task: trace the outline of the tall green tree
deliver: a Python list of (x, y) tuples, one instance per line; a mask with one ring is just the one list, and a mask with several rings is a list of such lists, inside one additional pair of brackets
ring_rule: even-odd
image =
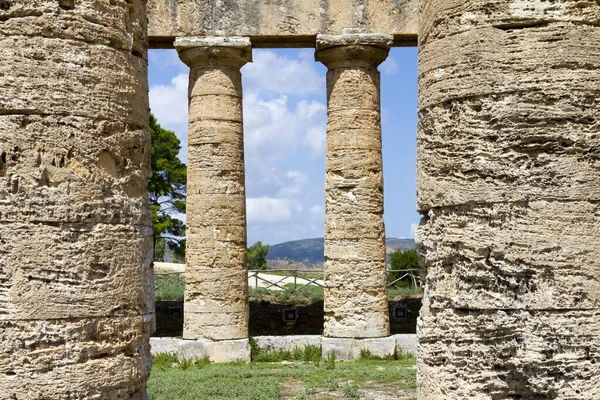
[(260, 240), (253, 245), (248, 248), (247, 255), (248, 270), (264, 270), (268, 269), (268, 266), (266, 258), (269, 250), (269, 245), (263, 245)]
[(149, 114), (149, 125), (152, 142), (151, 157), (151, 175), (149, 179), (149, 193), (152, 212), (154, 253), (156, 260), (161, 260), (164, 255), (165, 246), (169, 247), (177, 258), (185, 259), (185, 224), (179, 219), (175, 218), (175, 214), (186, 214), (186, 196), (187, 166), (177, 157), (181, 148), (181, 143), (174, 132), (162, 128), (152, 113)]
[(391, 270), (419, 269), (419, 263), (418, 254), (415, 249), (411, 249), (403, 252), (399, 250), (394, 251), (390, 256)]
[[(396, 270), (419, 269), (419, 260), (417, 251), (414, 249), (403, 251), (397, 250), (390, 254), (390, 270)], [(388, 274), (388, 281), (393, 282), (404, 274), (404, 272), (392, 272)], [(410, 284), (409, 282), (403, 282)], [(395, 284), (398, 286), (400, 284)]]

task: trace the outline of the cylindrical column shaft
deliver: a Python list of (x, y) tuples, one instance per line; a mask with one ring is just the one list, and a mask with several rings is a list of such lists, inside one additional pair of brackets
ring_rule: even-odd
[(152, 325), (153, 296), (151, 239), (152, 232), (147, 189), (150, 149), (148, 117), (145, 1), (114, 2), (75, 1), (5, 1), (0, 8), (0, 195), (0, 396), (7, 399), (146, 399), (145, 383), (150, 369), (149, 336)]
[(328, 106), (326, 176), (325, 261), (325, 320), (324, 335), (328, 337), (347, 338), (383, 337), (389, 335), (388, 303), (385, 272), (386, 266), (385, 233), (383, 218), (383, 184), (380, 106), (380, 78), (377, 66), (387, 58), (392, 37), (381, 35), (351, 35), (339, 37), (318, 36), (316, 58), (328, 67), (327, 80)]
[(583, 8), (581, 2), (485, 0), (456, 3), (433, 0), (421, 1), (419, 61), (418, 209), (425, 215), (417, 234), (424, 266), (425, 296), (419, 322), (419, 398), (423, 400), (452, 399), (600, 399), (600, 260), (600, 150), (599, 144), (600, 89), (600, 5), (589, 3)]
[(187, 214), (187, 253), (184, 325), (184, 338), (217, 340), (240, 339), (248, 337), (248, 300), (246, 252), (246, 221), (242, 105), (242, 85), (240, 68), (251, 60), (250, 39), (240, 38), (213, 39), (178, 39), (176, 44), (180, 57), (190, 68), (189, 99)]

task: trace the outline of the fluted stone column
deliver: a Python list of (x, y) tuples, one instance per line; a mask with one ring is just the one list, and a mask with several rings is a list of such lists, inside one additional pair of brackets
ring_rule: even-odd
[(241, 67), (251, 60), (250, 40), (246, 38), (180, 38), (175, 44), (181, 58), (190, 68), (189, 99), (187, 227), (187, 253), (184, 334), (185, 339), (231, 340), (248, 338), (248, 301), (246, 251), (246, 219), (245, 198)]
[(317, 40), (316, 59), (328, 67), (327, 80), (328, 110), (326, 172), (325, 263), (325, 336), (335, 338), (375, 338), (389, 335), (388, 302), (385, 273), (386, 265), (385, 232), (383, 217), (383, 184), (380, 105), (380, 78), (377, 66), (387, 58), (392, 39), (389, 35), (348, 35), (344, 36), (319, 36)]
[(418, 368), (419, 399), (567, 399), (590, 400), (600, 398), (600, 136), (599, 120), (600, 112), (600, 4), (592, 2), (481, 0), (460, 3), (432, 0), (421, 0), (419, 59), (418, 208), (424, 217), (416, 235), (424, 265), (425, 296), (417, 330), (420, 344)]
[(0, 399), (146, 399), (145, 384), (151, 367), (148, 342), (153, 320), (152, 233), (147, 187), (151, 144), (148, 130), (147, 51), (145, 1), (103, 2), (80, 0), (74, 1), (2, 1), (0, 7)]

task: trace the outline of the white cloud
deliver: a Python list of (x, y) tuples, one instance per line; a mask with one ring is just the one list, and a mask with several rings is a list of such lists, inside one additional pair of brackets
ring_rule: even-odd
[(325, 87), (325, 77), (320, 75), (311, 53), (307, 52), (301, 52), (298, 59), (291, 59), (285, 56), (279, 56), (275, 52), (262, 50), (253, 52), (253, 62), (246, 65), (242, 70), (244, 77), (248, 84), (250, 90), (258, 88), (266, 93), (304, 95), (317, 94), (323, 91)]
[(162, 127), (174, 131), (182, 142), (182, 150), (180, 154), (185, 163), (187, 159), (187, 137), (188, 115), (188, 73), (180, 73), (173, 78), (170, 85), (159, 85), (151, 86), (149, 91), (150, 107), (153, 113)]
[(326, 106), (318, 101), (300, 100), (295, 106), (290, 103), (288, 96), (284, 95), (268, 100), (261, 98), (259, 92), (251, 92), (244, 96), (244, 124), (246, 152), (251, 158), (255, 155), (259, 156), (258, 162), (263, 163), (266, 158), (273, 160), (284, 158), (288, 154), (297, 151), (300, 144), (311, 150), (312, 155), (322, 155), (324, 150), (326, 117)]
[(288, 221), (293, 217), (295, 213), (302, 211), (302, 207), (292, 199), (288, 199), (264, 197), (258, 198), (246, 198), (247, 216), (248, 223), (263, 223), (284, 222)]
[(325, 215), (325, 211), (323, 206), (319, 205), (315, 205), (311, 207), (310, 212), (313, 218), (318, 219), (324, 219)]
[(394, 75), (398, 72), (398, 65), (396, 61), (391, 57), (388, 57), (380, 66), (379, 68), (382, 73), (389, 76)]
[(286, 185), (282, 187), (278, 190), (278, 197), (291, 198), (296, 198), (302, 195), (303, 191), (303, 187), (308, 183), (308, 175), (299, 171), (291, 170), (286, 173), (286, 177), (288, 181)]
[(419, 224), (415, 223), (412, 223), (410, 227), (410, 238), (414, 238)]

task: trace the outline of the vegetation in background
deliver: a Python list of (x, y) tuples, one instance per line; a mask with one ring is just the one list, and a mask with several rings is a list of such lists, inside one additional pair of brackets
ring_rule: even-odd
[(183, 274), (179, 275), (169, 274), (161, 275), (157, 274), (154, 276), (155, 294), (155, 301), (184, 301), (185, 280)]
[(414, 358), (391, 361), (375, 360), (362, 360), (354, 362), (337, 362), (334, 369), (326, 369), (323, 361), (318, 365), (313, 362), (263, 363), (207, 364), (203, 361), (193, 362), (184, 369), (174, 355), (159, 354), (152, 357), (154, 364), (148, 384), (148, 392), (153, 400), (274, 400), (282, 398), (310, 399), (321, 398), (359, 398), (361, 390), (366, 389), (384, 390), (391, 396), (402, 390), (414, 390), (416, 383), (416, 374)]
[(290, 283), (285, 285), (285, 290), (271, 290), (264, 288), (249, 288), (249, 294), (250, 298), (259, 301), (264, 301), (279, 304), (292, 306), (293, 305), (305, 305), (324, 300), (324, 289), (319, 286), (306, 286), (302, 287), (297, 290), (294, 290), (294, 285)]
[(251, 354), (251, 358), (252, 362), (270, 362), (293, 361), (300, 361), (308, 363), (313, 362), (318, 366), (321, 361), (321, 346), (309, 345), (302, 348), (296, 346), (293, 351), (281, 350), (276, 350), (271, 347), (262, 348), (261, 349), (253, 338), (250, 338)]
[[(390, 270), (404, 270), (411, 269), (418, 270), (419, 268), (418, 252), (414, 249), (403, 251), (397, 250), (390, 254)], [(405, 287), (410, 288), (412, 284), (411, 279), (404, 279), (394, 284), (395, 288), (400, 288)], [(393, 282), (406, 273), (404, 272), (388, 272), (388, 281), (389, 283)], [(418, 271), (413, 272), (418, 275)]]
[(247, 262), (249, 270), (267, 270), (268, 266), (266, 258), (269, 251), (269, 245), (263, 245), (260, 240), (253, 245), (248, 248), (247, 253)]
[(151, 156), (151, 174), (148, 184), (150, 199), (152, 210), (153, 237), (155, 260), (159, 261), (163, 260), (166, 245), (172, 250), (176, 258), (185, 259), (185, 224), (180, 220), (174, 217), (175, 214), (186, 214), (186, 196), (187, 166), (177, 157), (181, 148), (180, 141), (174, 133), (161, 127), (154, 116), (150, 113), (149, 118), (150, 132), (152, 141)]

